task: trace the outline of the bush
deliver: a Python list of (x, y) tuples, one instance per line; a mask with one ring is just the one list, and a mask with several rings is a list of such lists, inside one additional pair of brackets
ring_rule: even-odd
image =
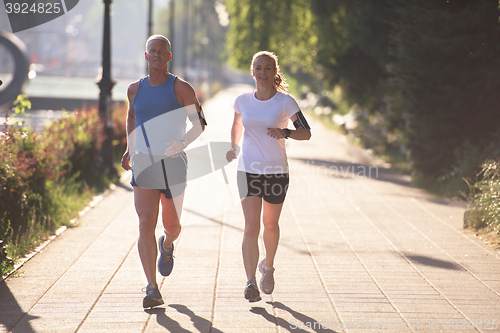
[(113, 128), (113, 147), (114, 161), (120, 162), (127, 145), (126, 124), (127, 108), (126, 104), (116, 104), (112, 114)]
[[(88, 110), (78, 110), (51, 123), (40, 133), (32, 131), (17, 124), (6, 126), (0, 134), (0, 238), (4, 243), (10, 256), (15, 258), (29, 251), (43, 236), (51, 233), (63, 224), (67, 224), (87, 203), (93, 195), (105, 189), (112, 180), (100, 171), (99, 161), (96, 156), (102, 145), (103, 123), (96, 108)], [(123, 107), (116, 107), (117, 115), (115, 119), (115, 147), (122, 152), (115, 154), (115, 159), (122, 153), (126, 144)], [(2, 275), (10, 269), (3, 263), (0, 267)], [(20, 106), (21, 111), (17, 110), (16, 115), (24, 112), (24, 108), (30, 105), (25, 103)], [(121, 122), (117, 121), (119, 116), (123, 118)]]
[(469, 207), (466, 212), (464, 218), (464, 226), (475, 230), (487, 228), (499, 235), (500, 233), (500, 160), (486, 160), (482, 166), (482, 170), (478, 176), (481, 179), (475, 183), (471, 188), (469, 200)]
[(43, 228), (46, 221), (41, 220), (44, 215), (43, 208), (47, 206), (43, 200), (47, 200), (45, 183), (45, 179), (51, 177), (56, 168), (50, 168), (51, 174), (44, 174), (45, 165), (44, 149), (38, 149), (39, 136), (31, 132), (18, 132), (11, 129), (3, 133), (0, 142), (0, 221), (0, 238), (10, 243), (18, 237), (20, 233), (29, 233), (35, 223)]
[(45, 148), (52, 151), (51, 157), (60, 161), (59, 167), (61, 168), (60, 172), (64, 175), (66, 179), (76, 176), (77, 180), (87, 183), (95, 183), (94, 177), (99, 176), (96, 172), (97, 163), (94, 159), (102, 144), (102, 137), (103, 125), (95, 108), (87, 111), (79, 111), (69, 114), (47, 126), (44, 132)]

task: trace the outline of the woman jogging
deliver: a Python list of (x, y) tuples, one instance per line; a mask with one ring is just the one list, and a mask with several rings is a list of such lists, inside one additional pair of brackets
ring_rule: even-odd
[[(287, 93), (285, 80), (279, 71), (277, 56), (273, 52), (262, 51), (254, 54), (251, 65), (251, 72), (256, 84), (255, 91), (237, 96), (234, 105), (234, 119), (231, 131), (232, 149), (225, 155), (229, 162), (237, 157), (237, 146), (243, 134), (242, 152), (238, 164), (238, 185), (245, 222), (245, 227), (242, 245), (242, 252), (245, 270), (248, 279), (244, 293), (245, 298), (251, 302), (255, 302), (261, 300), (255, 277), (257, 266), (262, 274), (260, 289), (266, 294), (271, 294), (274, 289), (274, 260), (278, 246), (280, 233), (278, 222), (289, 183), (288, 165), (285, 147), (285, 139), (290, 138), (297, 140), (309, 140), (311, 136), (310, 129), (296, 101)], [(259, 262), (259, 253), (258, 242), (261, 212), (264, 229), (263, 236), (266, 257)], [(290, 120), (294, 123), (295, 130), (286, 128)]]

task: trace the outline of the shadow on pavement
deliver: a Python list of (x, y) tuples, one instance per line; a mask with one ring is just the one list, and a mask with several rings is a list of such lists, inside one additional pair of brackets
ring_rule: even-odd
[[(210, 221), (220, 225), (223, 226), (236, 230), (242, 233), (245, 232), (243, 228), (232, 225), (219, 220), (215, 218), (211, 218), (191, 209), (184, 208), (184, 210), (188, 212), (204, 218), (205, 218)], [(296, 253), (309, 256), (310, 255), (307, 251), (296, 248), (295, 248), (291, 245), (288, 244), (283, 240), (279, 242), (281, 246), (286, 247), (293, 251), (297, 252)]]
[(133, 192), (133, 188), (130, 187), (130, 185), (120, 182), (122, 181), (117, 181), (116, 183), (115, 181), (115, 186), (120, 188), (124, 189), (129, 192)]
[(199, 212), (188, 208), (182, 208), (186, 211), (192, 214), (196, 215), (205, 219), (205, 220), (213, 222), (220, 225), (221, 226), (229, 227), (230, 228), (238, 231), (242, 233), (244, 232), (244, 229), (240, 227), (235, 226), (221, 221), (215, 217), (210, 217)]
[(291, 332), (308, 332), (303, 328), (311, 329), (317, 332), (327, 332), (336, 333), (336, 331), (329, 329), (326, 325), (322, 325), (321, 321), (316, 320), (308, 316), (298, 312), (279, 302), (267, 302), (267, 304), (271, 304), (272, 306), (286, 311), (290, 313), (297, 320), (291, 320), (295, 322), (289, 322), (280, 317), (276, 317), (272, 314), (268, 313), (266, 309), (261, 307), (252, 307), (250, 312), (263, 316), (266, 320), (279, 326)]
[(414, 255), (404, 253), (405, 256), (412, 261), (417, 262), (424, 265), (429, 266), (445, 269), (452, 270), (461, 270), (460, 266), (452, 262), (431, 258), (426, 256)]
[[(6, 328), (9, 333), (16, 325), (20, 332), (30, 333), (34, 333), (35, 331), (31, 326), (29, 322), (32, 320), (39, 318), (39, 317), (29, 315), (22, 310), (15, 297), (11, 292), (9, 288), (3, 280), (0, 284), (0, 331), (2, 328), (2, 326)], [(21, 327), (17, 325), (24, 320), (23, 325), (22, 323)]]
[[(409, 181), (406, 176), (400, 175), (391, 169), (373, 165), (366, 165), (357, 163), (337, 162), (315, 159), (293, 158), (288, 158), (306, 164), (306, 169), (299, 169), (294, 171), (300, 175), (314, 177), (319, 175), (339, 179), (351, 179), (361, 177), (369, 178), (392, 183), (408, 187), (415, 187)], [(309, 169), (310, 166), (316, 169)]]
[(176, 304), (170, 304), (169, 307), (171, 307), (175, 309), (179, 312), (184, 314), (190, 317), (191, 321), (198, 331), (203, 332), (220, 333), (224, 333), (212, 326), (212, 323), (208, 320), (195, 314), (194, 312), (184, 305)]
[(166, 309), (164, 308), (155, 308), (151, 309), (145, 309), (144, 311), (149, 314), (152, 315), (156, 315), (156, 317), (157, 323), (166, 329), (170, 332), (181, 333), (190, 333), (192, 332), (183, 328), (182, 328), (178, 322), (168, 317), (165, 313)]
[(454, 198), (450, 199), (449, 198), (445, 198), (426, 196), (419, 197), (419, 199), (421, 199), (431, 203), (446, 206), (451, 206), (455, 207), (466, 208), (467, 207), (467, 203), (466, 198), (462, 196), (457, 194)]

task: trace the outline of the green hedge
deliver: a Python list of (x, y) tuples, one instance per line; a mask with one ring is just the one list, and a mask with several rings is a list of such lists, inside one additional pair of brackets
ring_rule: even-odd
[[(102, 144), (103, 123), (96, 108), (86, 110), (78, 110), (52, 122), (42, 132), (35, 132), (17, 124), (5, 127), (0, 134), (0, 240), (4, 241), (9, 255), (14, 258), (22, 255), (39, 242), (45, 235), (50, 234), (60, 226), (66, 224), (85, 206), (92, 196), (106, 188), (111, 181), (102, 170), (97, 154)], [(115, 131), (114, 147), (122, 152), (126, 142), (124, 123), (125, 110), (123, 106), (114, 109)], [(19, 114), (30, 104), (22, 105), (18, 101)], [(1, 269), (2, 275), (10, 269), (3, 263)]]

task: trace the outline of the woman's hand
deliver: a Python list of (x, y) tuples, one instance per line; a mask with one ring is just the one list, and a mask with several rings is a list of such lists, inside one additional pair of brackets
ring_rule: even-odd
[(176, 158), (180, 156), (184, 149), (185, 148), (183, 143), (180, 141), (172, 141), (165, 144), (169, 147), (165, 150), (165, 154), (167, 157)]
[(276, 128), (267, 128), (268, 130), (267, 136), (268, 135), (276, 139), (279, 139), (286, 138), (286, 134), (282, 129)]

